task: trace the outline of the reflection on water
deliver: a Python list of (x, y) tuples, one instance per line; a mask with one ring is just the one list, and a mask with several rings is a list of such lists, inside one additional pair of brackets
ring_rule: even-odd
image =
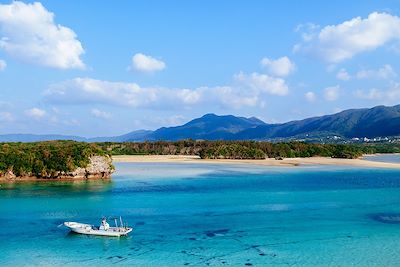
[[(285, 265), (308, 266), (398, 266), (400, 262), (400, 229), (398, 223), (400, 216), (400, 170), (356, 169), (348, 167), (331, 167), (267, 168), (257, 166), (213, 165), (126, 164), (116, 164), (117, 171), (111, 181), (104, 180), (11, 184), (3, 184), (0, 191), (0, 229), (8, 229), (0, 232), (0, 266), (40, 265), (51, 266), (101, 266), (115, 264), (126, 266), (273, 266)], [(75, 221), (98, 225), (102, 216), (121, 215), (134, 229), (131, 235), (121, 238), (98, 237), (75, 234), (60, 226), (65, 221)]]
[(11, 195), (18, 194), (31, 196), (34, 195), (42, 195), (46, 196), (51, 195), (55, 195), (61, 192), (68, 194), (72, 194), (82, 192), (88, 193), (93, 192), (104, 192), (110, 190), (112, 187), (113, 182), (112, 179), (103, 179), (95, 180), (90, 179), (88, 180), (70, 180), (56, 181), (52, 180), (46, 181), (28, 181), (14, 182), (0, 183), (0, 190), (4, 192), (8, 190)]

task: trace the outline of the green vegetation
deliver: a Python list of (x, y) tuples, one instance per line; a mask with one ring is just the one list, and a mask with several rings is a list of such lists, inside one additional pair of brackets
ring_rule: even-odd
[(70, 141), (50, 141), (48, 142), (20, 143), (0, 143), (0, 174), (3, 174), (8, 171), (12, 171), (17, 176), (34, 176), (44, 178), (48, 178), (55, 177), (58, 173), (74, 171), (78, 167), (86, 167), (89, 162), (89, 158), (94, 155), (105, 155), (106, 153), (99, 147), (95, 144), (85, 143)]
[(400, 153), (400, 143), (370, 143), (368, 144), (360, 144), (354, 145), (357, 147), (362, 150), (364, 154), (384, 153)]
[(183, 140), (182, 141), (170, 142), (161, 141), (153, 142), (135, 142), (117, 143), (107, 142), (98, 144), (102, 149), (114, 155), (198, 155), (202, 158), (207, 158), (214, 159), (218, 158), (233, 159), (249, 159), (276, 158), (309, 157), (317, 156), (341, 158), (357, 158), (364, 154), (383, 153), (393, 153), (400, 152), (400, 144), (321, 144), (297, 142), (284, 142), (278, 143), (247, 141), (205, 141)]
[(67, 173), (73, 171), (78, 167), (86, 167), (89, 162), (91, 156), (96, 155), (197, 155), (202, 158), (215, 159), (221, 158), (226, 159), (263, 159), (267, 157), (272, 158), (310, 157), (317, 156), (343, 158), (357, 158), (363, 154), (384, 153), (400, 153), (400, 144), (383, 143), (371, 144), (320, 144), (297, 142), (286, 142), (278, 143), (247, 141), (205, 141), (184, 140), (173, 142), (146, 142), (114, 143), (110, 142), (102, 143), (86, 143), (70, 141), (57, 141), (26, 143), (0, 143), (0, 176), (11, 170), (17, 176), (34, 176), (42, 178), (52, 178), (61, 173)]

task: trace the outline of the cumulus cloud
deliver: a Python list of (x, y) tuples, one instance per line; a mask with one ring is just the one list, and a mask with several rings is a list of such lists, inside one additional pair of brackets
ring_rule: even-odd
[(25, 115), (27, 115), (27, 116), (35, 119), (39, 119), (43, 118), (46, 114), (46, 111), (35, 107), (36, 108), (30, 108), (32, 109), (25, 110)]
[(113, 82), (87, 78), (77, 78), (50, 85), (44, 93), (45, 101), (55, 104), (107, 104), (111, 105), (163, 109), (168, 108), (183, 107), (189, 108), (194, 105), (206, 104), (210, 104), (228, 107), (239, 108), (245, 106), (256, 106), (261, 104), (263, 96), (268, 95), (274, 95), (283, 96), (288, 93), (288, 87), (283, 79), (273, 77), (263, 74), (254, 73), (250, 74), (240, 73), (234, 76), (235, 84), (230, 86), (199, 87), (194, 89), (184, 88), (142, 87), (135, 83), (117, 82)]
[(315, 26), (306, 36), (301, 43), (295, 45), (294, 52), (303, 52), (307, 54), (311, 54), (320, 58), (329, 63), (338, 63), (349, 59), (358, 54), (376, 49), (393, 41), (398, 41), (400, 37), (400, 17), (384, 13), (373, 12), (366, 18), (357, 17), (339, 24), (326, 26), (320, 30)]
[(324, 89), (324, 98), (329, 101), (333, 101), (337, 100), (339, 96), (339, 92), (340, 88), (339, 86), (331, 86), (333, 87), (328, 87)]
[(171, 126), (175, 126), (180, 125), (185, 121), (185, 116), (181, 115), (171, 115), (173, 116), (161, 117), (155, 117), (151, 118), (151, 123), (155, 125)]
[(107, 119), (111, 118), (111, 114), (107, 112), (99, 110), (100, 109), (92, 108), (90, 112), (92, 116), (103, 119)]
[(343, 81), (347, 81), (351, 79), (351, 78), (350, 74), (346, 71), (347, 70), (343, 68), (341, 69), (340, 69), (336, 76), (336, 78)]
[(0, 71), (4, 71), (6, 67), (7, 66), (6, 61), (2, 60), (0, 60)]
[(273, 77), (265, 74), (254, 73), (248, 74), (244, 74), (242, 71), (234, 76), (235, 80), (238, 81), (254, 90), (268, 93), (274, 95), (287, 95), (289, 91), (288, 87), (284, 79), (280, 78)]
[(383, 102), (388, 104), (392, 104), (397, 103), (400, 101), (400, 83), (393, 83), (389, 88), (384, 90), (380, 89), (373, 88), (368, 90), (356, 90), (354, 94), (357, 98), (363, 99), (372, 100)]
[(145, 55), (141, 53), (136, 53), (132, 58), (132, 65), (130, 68), (138, 71), (145, 72), (151, 72), (160, 71), (166, 68), (166, 66), (165, 62), (147, 55)]
[(69, 69), (74, 68), (79, 69), (83, 69), (85, 65), (80, 57), (85, 52), (74, 31), (67, 27), (55, 23), (54, 18), (54, 14), (46, 9), (41, 3), (37, 2), (30, 4), (26, 4), (19, 1), (14, 1), (9, 4), (0, 4), (0, 49), (12, 56), (26, 62), (37, 65), (48, 67), (63, 69)]
[(305, 96), (306, 100), (309, 102), (315, 102), (316, 100), (316, 94), (313, 92), (310, 91), (306, 93)]
[(283, 77), (287, 76), (295, 70), (295, 65), (289, 58), (285, 56), (274, 60), (275, 59), (263, 58), (261, 61), (261, 66), (265, 67), (269, 72), (270, 74)]
[(396, 73), (392, 66), (387, 64), (382, 67), (376, 70), (368, 69), (370, 70), (362, 70), (357, 72), (356, 77), (359, 79), (389, 79), (394, 77), (398, 75)]
[(50, 85), (48, 89), (44, 93), (46, 100), (56, 103), (73, 104), (100, 103), (120, 106), (143, 107), (147, 107), (151, 105), (156, 105), (165, 103), (166, 105), (174, 100), (184, 104), (191, 104), (199, 101), (200, 90), (194, 91), (186, 89), (175, 89), (152, 87), (146, 88), (142, 87), (135, 83), (115, 82), (106, 81), (88, 78), (77, 78)]

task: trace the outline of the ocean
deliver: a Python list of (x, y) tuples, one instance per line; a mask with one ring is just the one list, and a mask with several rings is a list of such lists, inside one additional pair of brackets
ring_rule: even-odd
[[(111, 181), (57, 182), (13, 184), (2, 184), (0, 188), (0, 266), (106, 266), (116, 264), (122, 266), (400, 266), (400, 170), (330, 166), (274, 167), (228, 164), (116, 163), (116, 171)], [(77, 221), (98, 225), (102, 216), (121, 216), (134, 230), (128, 237), (115, 238), (87, 236), (71, 233), (61, 225), (64, 221)]]

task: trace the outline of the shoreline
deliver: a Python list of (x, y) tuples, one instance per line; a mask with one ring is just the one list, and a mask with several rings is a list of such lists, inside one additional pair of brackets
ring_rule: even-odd
[(113, 163), (127, 162), (128, 163), (174, 163), (215, 164), (241, 164), (256, 165), (274, 167), (290, 167), (320, 165), (345, 166), (379, 168), (400, 169), (400, 163), (392, 163), (373, 161), (369, 161), (365, 159), (345, 159), (321, 157), (297, 158), (285, 158), (281, 160), (277, 160), (273, 158), (269, 158), (260, 160), (245, 159), (241, 160), (231, 159), (202, 159), (198, 156), (184, 155), (119, 155), (117, 156), (112, 156)]
[(38, 182), (75, 182), (96, 181), (105, 181), (112, 180), (112, 176), (104, 177), (93, 177), (87, 178), (79, 177), (73, 178), (75, 177), (68, 177), (48, 178), (38, 178), (34, 176), (20, 176), (22, 177), (11, 178), (13, 179), (4, 178), (0, 178), (0, 185), (2, 184), (15, 183)]

